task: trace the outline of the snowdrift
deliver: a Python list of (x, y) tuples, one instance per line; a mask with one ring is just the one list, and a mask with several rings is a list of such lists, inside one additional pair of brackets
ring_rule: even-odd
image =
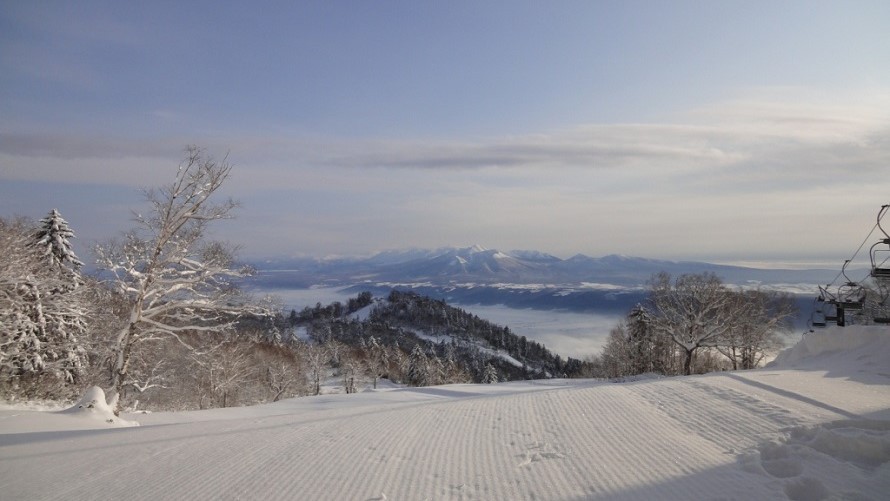
[(871, 366), (880, 365), (890, 359), (890, 327), (853, 325), (846, 327), (829, 327), (805, 334), (802, 340), (792, 347), (783, 351), (766, 367), (771, 368), (813, 368), (836, 369), (841, 368), (853, 372), (858, 371), (861, 366)]
[[(619, 383), (582, 380), (556, 380), (380, 390), (350, 395), (321, 395), (247, 408), (140, 415), (141, 427), (84, 431), (64, 430), (37, 417), (73, 423), (69, 414), (0, 410), (0, 491), (6, 499), (93, 499), (97, 497), (137, 499), (505, 499), (567, 500), (600, 499), (792, 499), (887, 499), (890, 482), (890, 328), (847, 327), (809, 334), (766, 369)], [(93, 393), (70, 412), (94, 416), (94, 428), (107, 427), (102, 397)]]
[(134, 426), (138, 426), (138, 423), (122, 419), (114, 415), (113, 409), (108, 405), (104, 391), (96, 385), (89, 388), (74, 406), (60, 412), (62, 414), (70, 416), (86, 423), (95, 425), (99, 423), (103, 425), (121, 427)]
[(77, 403), (66, 409), (58, 411), (42, 411), (19, 409), (7, 406), (0, 410), (0, 443), (1, 445), (8, 434), (25, 433), (57, 432), (114, 428), (139, 426), (138, 422), (116, 417), (107, 403), (104, 391), (100, 387), (93, 386), (87, 390)]

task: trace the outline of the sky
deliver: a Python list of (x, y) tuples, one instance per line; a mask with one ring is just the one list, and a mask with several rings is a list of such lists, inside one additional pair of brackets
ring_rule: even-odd
[(502, 250), (533, 249), (560, 256), (622, 254), (665, 259), (757, 263), (843, 263), (869, 233), (880, 205), (890, 203), (890, 3), (883, 1), (532, 1), (70, 2), (0, 1), (0, 217), (22, 215), (36, 219), (57, 207), (77, 234), (82, 259), (90, 244), (110, 239), (133, 227), (131, 212), (143, 206), (142, 190), (172, 181), (186, 145), (195, 144), (235, 165), (223, 191), (241, 202), (236, 219), (218, 223), (211, 236), (240, 245), (242, 257), (366, 255), (391, 249), (481, 245)]

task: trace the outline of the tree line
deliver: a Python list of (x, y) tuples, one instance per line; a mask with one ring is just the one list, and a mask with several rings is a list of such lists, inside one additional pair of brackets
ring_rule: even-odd
[(781, 334), (789, 330), (796, 308), (790, 295), (759, 289), (731, 289), (712, 273), (686, 274), (672, 278), (668, 273), (660, 273), (651, 278), (649, 300), (633, 308), (611, 332), (601, 354), (589, 360), (596, 368), (594, 373), (606, 377), (619, 377), (649, 373), (668, 375), (684, 375), (720, 370), (752, 369), (758, 367), (768, 355), (776, 353), (783, 345)]

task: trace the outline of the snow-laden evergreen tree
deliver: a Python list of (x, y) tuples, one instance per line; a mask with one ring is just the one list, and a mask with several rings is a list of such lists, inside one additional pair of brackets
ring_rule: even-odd
[(40, 226), (34, 237), (40, 260), (41, 273), (51, 285), (48, 294), (44, 296), (46, 325), (45, 330), (47, 339), (46, 353), (51, 362), (56, 362), (53, 369), (68, 382), (74, 382), (86, 363), (86, 353), (79, 341), (87, 331), (86, 311), (81, 292), (77, 290), (83, 281), (79, 271), (83, 264), (72, 250), (71, 239), (76, 238), (74, 233), (57, 209), (52, 209), (48, 215), (40, 221)]
[(431, 382), (431, 377), (429, 364), (429, 360), (419, 345), (415, 345), (409, 358), (407, 376), (408, 384), (412, 386), (428, 386)]
[(491, 384), (499, 382), (499, 379), (497, 371), (491, 363), (487, 363), (485, 366), (481, 382), (484, 384)]
[[(57, 382), (74, 383), (86, 364), (86, 353), (78, 340), (86, 331), (87, 309), (81, 296), (79, 268), (82, 264), (70, 249), (70, 240), (75, 235), (56, 210), (52, 210), (48, 217), (41, 221), (42, 226), (35, 232), (22, 220), (14, 222), (0, 221), (0, 252), (4, 257), (0, 270), (0, 376), (18, 392), (33, 393), (38, 390), (45, 395), (58, 395), (58, 389), (50, 387), (56, 383), (44, 376), (53, 376)], [(22, 389), (22, 383), (28, 381), (30, 388)]]
[(50, 266), (60, 270), (69, 269), (78, 273), (83, 264), (72, 250), (71, 239), (75, 237), (74, 231), (69, 227), (68, 222), (64, 220), (57, 209), (52, 209), (48, 215), (40, 221), (40, 225), (35, 235), (36, 242), (35, 247), (39, 249), (40, 254), (49, 262)]

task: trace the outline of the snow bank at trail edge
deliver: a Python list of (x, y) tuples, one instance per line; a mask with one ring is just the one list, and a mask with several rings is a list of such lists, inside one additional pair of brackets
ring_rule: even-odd
[[(784, 439), (762, 443), (754, 452), (742, 456), (739, 461), (743, 470), (770, 478), (770, 483), (778, 490), (777, 494), (796, 501), (831, 499), (883, 499), (890, 490), (890, 421), (871, 419), (865, 416), (860, 419), (845, 419), (813, 426), (796, 427), (786, 430)], [(783, 351), (767, 368), (774, 369), (825, 370), (829, 373), (852, 375), (885, 386), (890, 382), (890, 328), (884, 326), (851, 326), (844, 328), (829, 328), (807, 334), (794, 346)]]
[(890, 358), (890, 326), (872, 326), (854, 325), (846, 327), (830, 327), (805, 334), (802, 340), (792, 347), (782, 351), (766, 368), (775, 369), (816, 368), (847, 369), (856, 371), (863, 366), (874, 366), (887, 365)]

